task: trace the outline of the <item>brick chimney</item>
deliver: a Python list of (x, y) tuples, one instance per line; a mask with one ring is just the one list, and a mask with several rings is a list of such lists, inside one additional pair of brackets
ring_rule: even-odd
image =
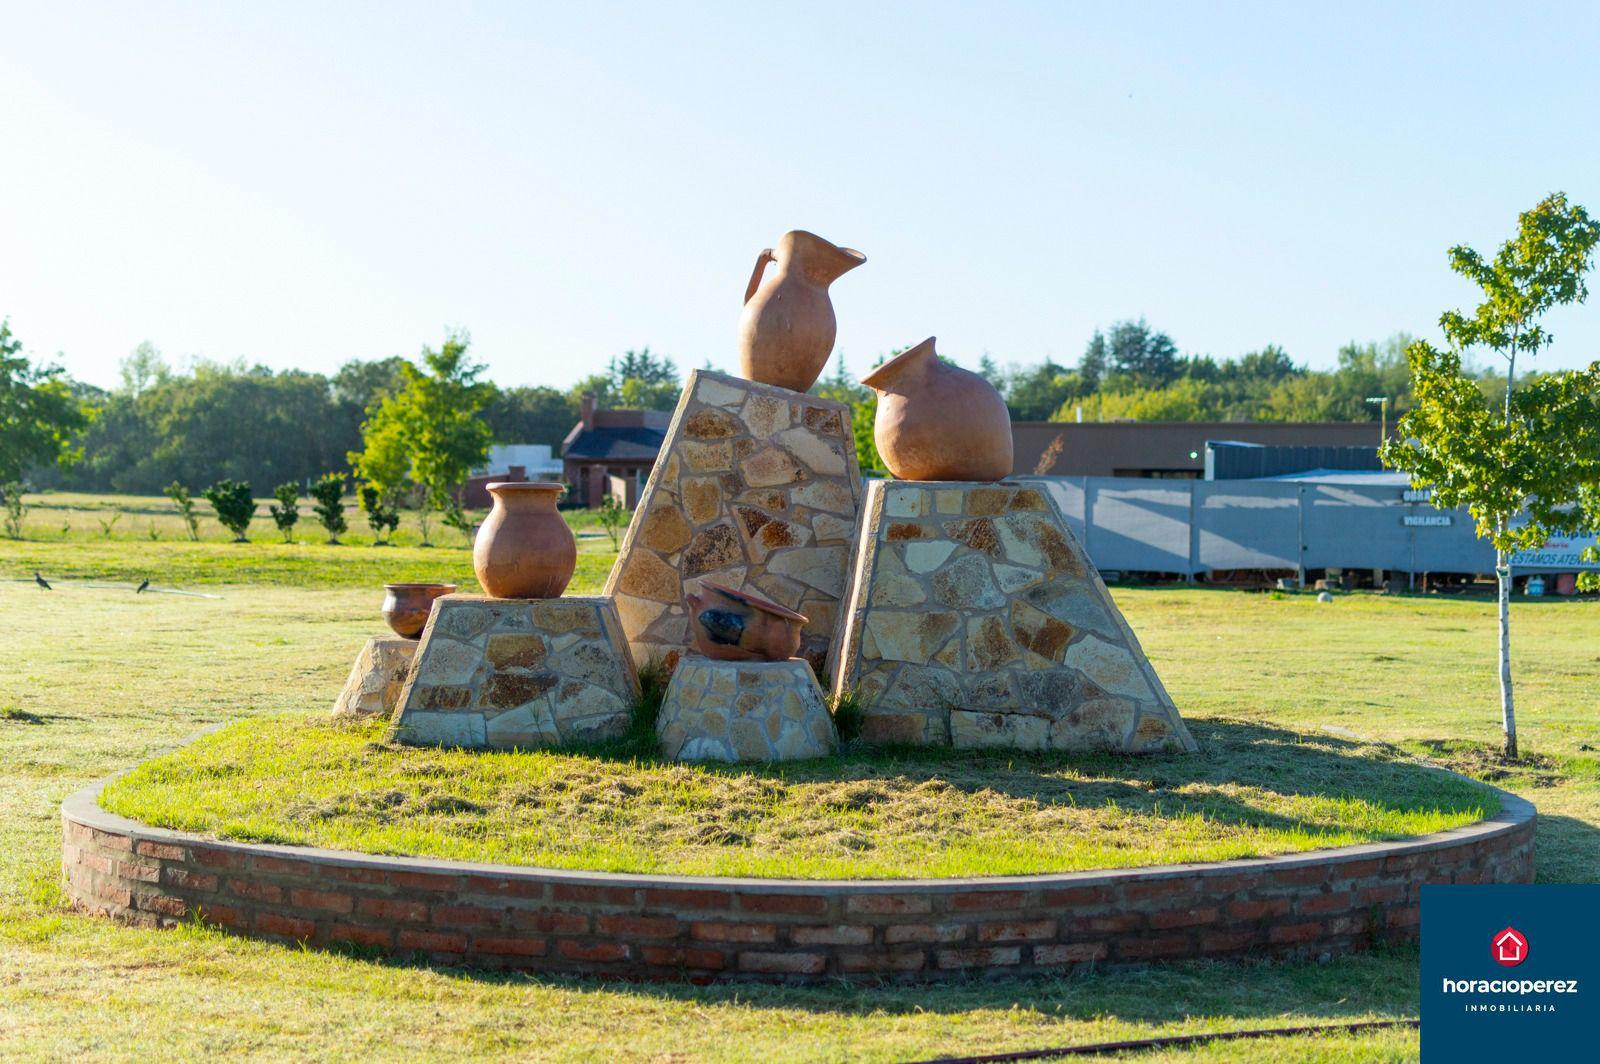
[(596, 404), (596, 397), (594, 393), (586, 392), (581, 396), (580, 415), (581, 424), (585, 430), (592, 430), (594, 426), (594, 419)]

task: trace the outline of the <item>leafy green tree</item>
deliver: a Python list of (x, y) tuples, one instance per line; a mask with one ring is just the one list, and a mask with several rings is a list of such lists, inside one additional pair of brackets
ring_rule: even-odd
[(172, 500), (185, 523), (189, 539), (198, 543), (199, 537), (199, 517), (188, 489), (178, 481), (173, 481), (163, 490), (167, 497)]
[[(1581, 206), (1569, 205), (1564, 194), (1555, 193), (1518, 217), (1518, 233), (1489, 260), (1465, 245), (1449, 249), (1451, 269), (1477, 284), (1486, 298), (1471, 313), (1448, 311), (1439, 320), (1451, 348), (1440, 352), (1424, 340), (1407, 348), (1415, 405), (1399, 422), (1400, 438), (1384, 444), (1384, 462), (1410, 473), (1414, 487), (1432, 489), (1435, 506), (1469, 508), (1480, 535), (1495, 546), (1498, 590), (1499, 676), (1506, 758), (1517, 758), (1518, 749), (1510, 650), (1511, 554), (1543, 543), (1551, 534), (1572, 534), (1600, 523), (1600, 362), (1585, 369), (1540, 376), (1518, 390), (1516, 372), (1518, 357), (1533, 358), (1552, 338), (1538, 320), (1550, 308), (1582, 302), (1600, 228)], [(1506, 360), (1506, 389), (1499, 409), (1488, 404), (1477, 382), (1463, 369), (1462, 352), (1485, 347)]]
[(298, 501), (300, 493), (299, 484), (292, 482), (287, 482), (277, 486), (274, 490), (275, 502), (269, 505), (270, 516), (286, 542), (292, 542), (293, 529), (298, 520)]
[(358, 417), (371, 408), (385, 396), (396, 392), (405, 384), (402, 367), (408, 361), (399, 355), (377, 360), (352, 360), (343, 364), (330, 380), (331, 394), (335, 401), (353, 408)]
[(432, 515), (449, 509), (454, 494), (473, 468), (485, 462), (492, 432), (480, 415), (495, 395), (494, 385), (478, 380), (485, 367), (468, 359), (469, 337), (463, 332), (451, 332), (437, 351), (424, 347), (421, 356), (422, 368), (407, 362), (402, 368), (404, 383), (399, 391), (384, 398), (363, 424), (364, 450), (349, 455), (352, 464), (366, 481), (393, 492), (404, 478), (415, 484), (424, 545), (428, 545)]
[(489, 426), (495, 442), (510, 444), (545, 444), (557, 449), (579, 417), (578, 405), (571, 397), (553, 388), (541, 387), (501, 388), (484, 410), (483, 418)]
[(137, 397), (157, 385), (165, 383), (172, 378), (171, 369), (157, 348), (146, 340), (140, 343), (130, 355), (121, 362), (119, 369), (123, 391), (130, 396)]
[(1014, 420), (1039, 421), (1047, 420), (1071, 401), (1087, 394), (1082, 377), (1048, 359), (1032, 368), (1014, 370), (1008, 377), (1008, 387), (1005, 397)]
[(339, 536), (348, 530), (348, 525), (344, 513), (343, 497), (347, 480), (343, 474), (331, 472), (324, 475), (311, 485), (310, 494), (314, 503), (313, 510), (327, 533), (329, 543), (337, 545)]
[(74, 438), (89, 422), (90, 412), (75, 398), (59, 366), (34, 366), (22, 352), (21, 341), (13, 335), (8, 320), (0, 319), (0, 483), (19, 482), (30, 468), (47, 463), (70, 462), (79, 455), (72, 445)]
[(398, 508), (387, 503), (381, 490), (373, 484), (364, 484), (360, 490), (360, 501), (361, 507), (374, 534), (374, 545), (385, 545), (389, 538), (398, 527), (400, 516)]
[(218, 520), (224, 527), (234, 534), (235, 542), (248, 542), (246, 533), (257, 509), (249, 484), (225, 478), (214, 483), (201, 494), (211, 504)]
[(1171, 383), (1179, 374), (1179, 360), (1176, 345), (1167, 334), (1150, 328), (1144, 318), (1134, 321), (1124, 321), (1113, 324), (1109, 330), (1106, 344), (1108, 361), (1113, 372), (1147, 388), (1158, 388)]

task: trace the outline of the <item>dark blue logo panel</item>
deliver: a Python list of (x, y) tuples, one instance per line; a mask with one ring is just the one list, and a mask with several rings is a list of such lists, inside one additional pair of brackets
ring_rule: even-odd
[(1594, 1018), (1600, 999), (1600, 885), (1425, 885), (1422, 889), (1422, 963), (1421, 1042), (1423, 1062), (1499, 1061), (1534, 1058), (1543, 1061), (1588, 1061), (1597, 1059)]

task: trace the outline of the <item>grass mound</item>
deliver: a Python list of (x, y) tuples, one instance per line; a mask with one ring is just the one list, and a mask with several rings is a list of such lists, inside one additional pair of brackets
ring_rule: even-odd
[(1418, 764), (1393, 747), (1228, 720), (1190, 721), (1202, 753), (1144, 758), (907, 750), (851, 750), (838, 759), (771, 766), (689, 766), (609, 750), (478, 753), (387, 745), (382, 722), (349, 723), (299, 716), (247, 720), (143, 765), (108, 787), (101, 802), (110, 810), (145, 823), (239, 840), (312, 845), (368, 852), (615, 871), (809, 878), (886, 878), (1009, 875), (1263, 856), (1415, 835), (1469, 824), (1498, 809), (1492, 792)]

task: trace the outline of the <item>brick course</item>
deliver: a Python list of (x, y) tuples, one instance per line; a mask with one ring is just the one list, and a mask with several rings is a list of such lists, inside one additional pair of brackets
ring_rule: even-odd
[(1379, 940), (1416, 939), (1422, 883), (1531, 881), (1535, 811), (1527, 801), (1502, 792), (1503, 812), (1477, 825), (1410, 840), (1224, 863), (988, 879), (849, 882), (646, 876), (520, 868), (213, 841), (137, 824), (99, 809), (96, 786), (73, 796), (63, 805), (63, 866), (68, 894), (80, 909), (145, 926), (168, 926), (194, 918), (257, 937), (374, 949), (439, 963), (648, 979), (752, 979), (803, 982), (830, 978), (919, 980), (1208, 957), (1312, 955), (1360, 950)]

